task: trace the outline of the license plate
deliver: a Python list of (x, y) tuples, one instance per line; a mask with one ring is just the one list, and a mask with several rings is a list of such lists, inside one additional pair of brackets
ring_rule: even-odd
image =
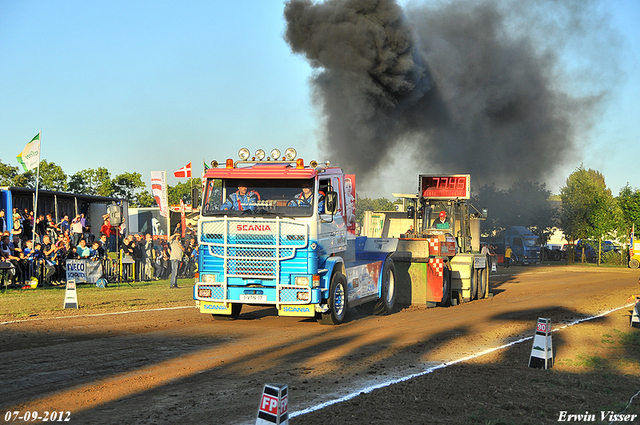
[(267, 297), (266, 295), (246, 294), (241, 294), (240, 297), (240, 301), (246, 301), (261, 302), (265, 302), (267, 301)]

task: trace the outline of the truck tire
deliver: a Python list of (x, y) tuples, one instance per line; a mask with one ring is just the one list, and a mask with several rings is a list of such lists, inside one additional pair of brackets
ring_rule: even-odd
[(629, 267), (634, 269), (638, 269), (636, 268), (640, 267), (640, 261), (639, 261), (636, 259), (631, 259), (629, 262)]
[(384, 315), (391, 314), (394, 308), (396, 292), (396, 272), (394, 262), (388, 257), (384, 264), (381, 293), (381, 297), (376, 302), (373, 313), (376, 315)]
[(321, 313), (319, 321), (320, 324), (329, 325), (337, 325), (342, 323), (346, 315), (347, 307), (347, 286), (346, 277), (341, 273), (337, 273), (333, 275), (331, 282), (328, 301), (329, 309), (327, 313)]
[(443, 269), (443, 296), (441, 302), (437, 304), (440, 306), (447, 306), (450, 304), (451, 296), (451, 278), (449, 270), (446, 266)]
[(234, 303), (233, 303), (231, 307), (232, 311), (230, 315), (224, 315), (212, 314), (212, 316), (214, 320), (225, 320), (229, 321), (236, 320), (239, 316), (241, 312), (242, 306), (244, 304)]

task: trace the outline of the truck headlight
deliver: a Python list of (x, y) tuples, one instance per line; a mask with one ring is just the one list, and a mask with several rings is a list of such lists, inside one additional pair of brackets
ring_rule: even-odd
[(307, 276), (296, 276), (294, 280), (295, 285), (300, 286), (309, 286), (309, 277)]
[(201, 278), (201, 282), (206, 283), (212, 283), (216, 282), (215, 275), (211, 274), (202, 274)]

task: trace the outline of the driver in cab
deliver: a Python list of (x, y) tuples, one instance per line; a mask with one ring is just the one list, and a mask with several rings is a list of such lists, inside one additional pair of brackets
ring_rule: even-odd
[(221, 205), (221, 210), (231, 210), (240, 211), (249, 210), (253, 211), (256, 207), (257, 201), (260, 201), (260, 196), (257, 192), (248, 190), (247, 184), (241, 181), (238, 185), (238, 191), (227, 196), (227, 200)]
[(449, 223), (447, 220), (446, 215), (446, 211), (440, 211), (439, 216), (439, 217), (435, 219), (432, 225), (433, 228), (438, 229), (449, 229), (450, 227)]
[[(302, 188), (302, 192), (298, 193), (289, 203), (289, 206), (310, 207), (313, 205), (313, 191), (308, 183), (303, 183)], [(318, 208), (319, 213), (324, 213), (324, 193), (321, 191), (319, 191), (320, 196)]]

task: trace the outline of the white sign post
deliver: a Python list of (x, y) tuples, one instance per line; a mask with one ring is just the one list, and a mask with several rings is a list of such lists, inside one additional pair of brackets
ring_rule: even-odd
[(529, 366), (530, 367), (547, 369), (552, 367), (553, 363), (553, 356), (551, 332), (551, 319), (539, 318), (538, 320), (531, 353), (530, 357)]
[(64, 307), (65, 309), (69, 308), (73, 308), (78, 309), (78, 304), (76, 288), (76, 283), (75, 279), (70, 279), (72, 280), (67, 280), (66, 285), (64, 303)]

